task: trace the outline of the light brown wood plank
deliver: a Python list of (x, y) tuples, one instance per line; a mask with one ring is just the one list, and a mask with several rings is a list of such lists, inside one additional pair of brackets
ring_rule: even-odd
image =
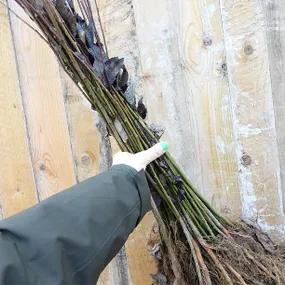
[(238, 169), (242, 204), (242, 218), (256, 222), (263, 230), (276, 235), (284, 234), (284, 214), (282, 206), (280, 170), (275, 123), (272, 93), (269, 68), (269, 61), (266, 38), (264, 16), (259, 1), (221, 1), (226, 45), (234, 125), (233, 126), (236, 142), (236, 152), (239, 165)]
[(68, 122), (73, 155), (74, 162), (78, 181), (82, 181), (90, 177), (95, 175), (99, 172), (101, 156), (100, 149), (100, 135), (96, 128), (96, 117), (95, 112), (91, 110), (90, 105), (83, 96), (78, 88), (66, 74), (61, 69), (61, 73), (63, 78), (64, 94), (65, 102), (68, 118)]
[(156, 222), (155, 221), (152, 212), (148, 213), (130, 236), (126, 245), (127, 255), (129, 263), (128, 264), (132, 281), (134, 285), (142, 285), (144, 284), (151, 285), (153, 281), (151, 274), (155, 274), (157, 271), (157, 264), (154, 258), (151, 254), (151, 249), (153, 249), (149, 246), (149, 240), (153, 226)]
[(285, 0), (276, 0), (270, 1), (266, 0), (260, 2), (263, 8), (264, 18), (266, 25), (267, 44), (269, 56), (270, 75), (274, 109), (275, 117), (275, 122), (277, 138), (279, 158), (280, 165), (281, 181), (283, 201), (283, 210), (285, 211), (284, 205), (285, 203), (285, 102), (284, 98), (285, 90), (285, 18)]
[[(235, 145), (232, 127), (233, 126), (229, 96), (229, 90), (225, 56), (224, 37), (222, 27), (219, 1), (213, 0), (206, 1), (181, 1), (177, 6), (175, 17), (178, 35), (171, 40), (178, 42), (172, 44), (174, 54), (176, 45), (179, 51), (178, 62), (182, 67), (181, 74), (176, 75), (180, 83), (176, 86), (176, 94), (183, 94), (184, 99), (177, 100), (178, 111), (183, 113), (181, 124), (195, 126), (194, 130), (185, 129), (186, 137), (190, 135), (196, 150), (196, 156), (201, 166), (202, 185), (197, 185), (206, 198), (223, 214), (235, 219), (239, 217), (241, 207), (235, 153)], [(192, 121), (188, 122), (185, 119), (188, 112)], [(186, 171), (192, 173), (192, 166)]]
[(142, 72), (144, 92), (149, 110), (149, 122), (165, 122), (166, 132), (165, 138), (170, 142), (171, 151), (194, 184), (215, 207), (223, 213), (235, 218), (239, 216), (240, 202), (235, 154), (235, 146), (232, 129), (231, 105), (229, 99), (229, 91), (226, 70), (223, 33), (221, 21), (219, 1), (212, 0), (204, 1), (156, 1), (154, 10), (152, 8), (153, 2), (149, 0), (143, 2), (134, 0), (134, 5), (140, 54), (140, 65)]
[[(11, 14), (13, 36), (15, 44), (16, 53), (19, 66), (19, 78), (21, 86), (25, 112), (26, 111), (27, 125), (31, 148), (33, 166), (36, 179), (36, 183), (39, 194), (41, 200), (74, 184), (75, 180), (69, 136), (68, 131), (61, 84), (58, 64), (50, 48), (42, 41), (36, 33)], [(15, 2), (11, 1), (11, 7), (15, 11), (29, 22), (31, 22), (27, 17), (23, 11), (16, 6)]]
[(0, 168), (0, 197), (2, 209), (4, 217), (12, 215), (36, 203), (37, 197), (34, 182), (32, 166), (30, 159), (24, 114), (22, 106), (21, 97), (18, 79), (17, 69), (9, 22), (9, 16), (6, 7), (0, 4), (0, 71), (0, 159), (1, 163)]

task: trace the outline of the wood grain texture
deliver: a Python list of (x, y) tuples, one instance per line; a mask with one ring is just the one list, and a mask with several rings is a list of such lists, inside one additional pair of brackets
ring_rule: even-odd
[(140, 52), (140, 64), (142, 72), (144, 92), (149, 111), (148, 119), (152, 122), (164, 122), (166, 129), (165, 137), (170, 143), (172, 152), (194, 184), (215, 207), (223, 213), (235, 217), (239, 216), (240, 206), (234, 138), (233, 140), (231, 109), (225, 59), (224, 44), (219, 2), (214, 0), (204, 1), (155, 1), (156, 8), (152, 9), (153, 2), (149, 0), (143, 2), (134, 0), (134, 5), (137, 27), (137, 35)]
[[(172, 12), (170, 1), (155, 1), (155, 10), (153, 7), (153, 2), (149, 0), (143, 2), (134, 0), (133, 3), (135, 12), (136, 28), (139, 53), (140, 76), (142, 79), (143, 93), (148, 109), (148, 116), (147, 118), (149, 122), (163, 124), (166, 128), (166, 133), (164, 137), (170, 142), (171, 152), (175, 157), (184, 170), (192, 168), (191, 179), (197, 184), (201, 179), (200, 172), (201, 166), (198, 159), (195, 157), (196, 151), (193, 147), (196, 138), (188, 133), (191, 127), (193, 133), (196, 126), (190, 126), (192, 121), (190, 113), (185, 111), (189, 103), (184, 95), (177, 92), (177, 86), (181, 85), (182, 68), (178, 57), (176, 35), (176, 25), (172, 21), (176, 19), (175, 14), (177, 7)], [(183, 97), (183, 104), (186, 108), (179, 109), (180, 96)], [(187, 123), (181, 119), (183, 116)]]
[(265, 231), (277, 234), (284, 234), (284, 217), (282, 205), (279, 158), (278, 154), (277, 141), (269, 66), (269, 61), (266, 40), (264, 16), (259, 1), (221, 1), (227, 56), (232, 106), (234, 123), (233, 127), (236, 143), (236, 153), (239, 164), (239, 179), (242, 202), (242, 216), (247, 220), (253, 220)]
[[(150, 252), (152, 248), (148, 245), (153, 225), (156, 223), (154, 219), (152, 212), (148, 213), (130, 236), (126, 245), (126, 250), (129, 263), (128, 264), (130, 271), (131, 278), (134, 285), (149, 285), (153, 284), (153, 280), (150, 274), (155, 274), (157, 271), (157, 264), (154, 258)], [(158, 240), (156, 246), (159, 242)]]
[(275, 121), (280, 166), (283, 203), (283, 211), (285, 211), (284, 205), (285, 203), (285, 134), (285, 102), (284, 98), (285, 90), (285, 17), (285, 0), (266, 0), (260, 2), (263, 8), (264, 20), (266, 24), (267, 48), (268, 46), (270, 74), (275, 117)]
[(34, 182), (32, 166), (30, 159), (25, 120), (21, 99), (20, 89), (18, 79), (17, 68), (11, 34), (9, 19), (9, 15), (6, 7), (0, 4), (0, 67), (0, 135), (0, 156), (1, 160), (0, 171), (0, 196), (3, 215), (5, 217), (12, 215), (36, 203), (37, 199)]
[[(58, 64), (51, 50), (36, 33), (11, 14), (12, 30), (16, 53), (16, 57), (19, 65), (19, 78), (27, 121), (28, 134), (31, 147), (31, 154), (38, 192), (41, 200), (49, 196), (70, 186), (75, 183), (75, 179), (69, 138), (61, 84)], [(10, 2), (12, 9), (28, 21), (31, 22), (22, 10), (12, 1)]]
[[(193, 147), (196, 151), (194, 158), (199, 159), (193, 163), (201, 165), (200, 174), (202, 178), (202, 184), (197, 184), (198, 188), (212, 204), (217, 209), (225, 215), (236, 218), (240, 215), (240, 198), (238, 184), (234, 137), (233, 137), (231, 108), (227, 72), (227, 67), (219, 2), (214, 0), (206, 1), (180, 1), (176, 7), (175, 20), (176, 32), (174, 32), (176, 44), (172, 44), (174, 54), (176, 45), (179, 51), (178, 58), (181, 69), (181, 75), (176, 75), (182, 78), (181, 83), (177, 84), (177, 94), (184, 94), (176, 102), (179, 113), (188, 114), (190, 122), (185, 121), (185, 114), (181, 118), (182, 124), (190, 126), (185, 130), (186, 138), (192, 139), (193, 146), (189, 144), (188, 148)], [(192, 173), (193, 167), (188, 166), (187, 172)], [(175, 6), (172, 2), (172, 11)]]
[(81, 92), (68, 76), (61, 70), (63, 80), (62, 82), (64, 90), (64, 96), (68, 120), (69, 130), (76, 175), (79, 182), (84, 180), (99, 173), (101, 155), (100, 150), (100, 138), (96, 127), (95, 112), (91, 110), (90, 104), (86, 100), (81, 93)]

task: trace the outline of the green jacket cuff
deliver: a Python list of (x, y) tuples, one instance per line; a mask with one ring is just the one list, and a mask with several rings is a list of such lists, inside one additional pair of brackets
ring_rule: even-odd
[(127, 174), (131, 180), (135, 183), (141, 203), (140, 206), (140, 214), (136, 225), (140, 222), (146, 213), (151, 210), (150, 194), (150, 190), (146, 176), (145, 172), (144, 170), (138, 171), (135, 169), (127, 165), (121, 164), (119, 165), (112, 166), (112, 167), (110, 171), (115, 172), (123, 172)]

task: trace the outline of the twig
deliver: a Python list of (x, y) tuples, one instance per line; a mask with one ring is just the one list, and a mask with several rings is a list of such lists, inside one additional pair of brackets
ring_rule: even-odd
[(0, 4), (1, 4), (7, 8), (9, 12), (10, 12), (17, 18), (21, 21), (32, 30), (44, 41), (49, 45), (49, 43), (45, 37), (37, 30), (25, 20), (20, 16), (11, 8), (4, 2), (5, 1), (0, 0)]

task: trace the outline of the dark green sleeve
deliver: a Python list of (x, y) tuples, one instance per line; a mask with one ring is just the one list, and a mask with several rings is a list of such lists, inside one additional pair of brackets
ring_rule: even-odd
[(64, 191), (19, 214), (0, 222), (0, 285), (32, 285), (36, 284), (45, 285), (88, 285), (95, 284), (101, 272), (121, 248), (130, 234), (144, 215), (150, 208), (150, 194), (144, 171), (138, 172), (132, 168), (124, 165), (119, 165), (113, 167), (108, 171)]

